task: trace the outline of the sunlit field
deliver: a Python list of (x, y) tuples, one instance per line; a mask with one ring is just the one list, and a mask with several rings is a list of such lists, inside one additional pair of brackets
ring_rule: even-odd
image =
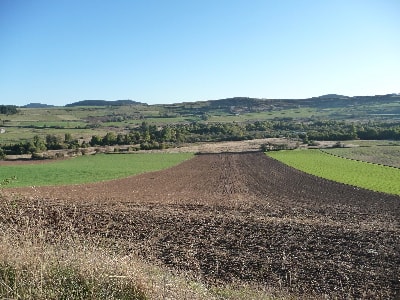
[(16, 180), (11, 181), (8, 187), (27, 186), (39, 186), (62, 185), (85, 183), (115, 179), (146, 172), (161, 170), (175, 165), (183, 161), (191, 158), (194, 154), (186, 153), (162, 153), (154, 153), (150, 154), (102, 154), (87, 156), (83, 156), (66, 160), (40, 164), (32, 164), (9, 166), (1, 166), (1, 180), (9, 178), (16, 177)]
[(379, 165), (337, 157), (328, 154), (317, 150), (304, 150), (302, 151), (286, 151), (272, 152), (268, 153), (269, 156), (285, 163), (304, 172), (335, 181), (352, 185), (376, 191), (400, 195), (400, 170), (391, 167)]

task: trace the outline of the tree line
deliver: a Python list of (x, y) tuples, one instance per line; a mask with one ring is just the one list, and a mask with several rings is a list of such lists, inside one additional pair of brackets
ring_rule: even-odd
[(7, 154), (15, 155), (39, 153), (48, 150), (73, 149), (81, 148), (82, 147), (86, 147), (85, 143), (80, 143), (77, 139), (73, 139), (71, 133), (66, 133), (63, 137), (56, 135), (50, 134), (43, 138), (38, 135), (36, 135), (30, 140), (24, 142), (20, 142), (15, 144), (3, 145), (0, 148), (0, 158), (4, 157)]
[(17, 106), (13, 105), (0, 105), (0, 114), (4, 114), (8, 115), (15, 114), (19, 111), (17, 111)]
[(184, 124), (176, 124), (161, 126), (154, 125), (144, 122), (136, 128), (132, 129), (126, 134), (110, 132), (103, 136), (92, 136), (89, 145), (94, 146), (135, 145), (140, 145), (140, 149), (161, 149), (184, 143), (229, 141), (248, 140), (260, 138), (286, 137), (300, 140), (306, 143), (315, 140), (331, 140), (336, 141), (360, 139), (373, 140), (378, 139), (385, 139), (400, 140), (400, 124), (396, 123), (377, 123), (357, 124), (331, 120), (329, 121), (302, 122), (286, 121), (258, 121), (246, 124), (240, 123), (218, 123), (196, 122)]
[(109, 132), (103, 136), (95, 135), (87, 142), (80, 142), (72, 137), (70, 133), (66, 133), (63, 137), (55, 135), (47, 135), (44, 139), (36, 135), (32, 140), (12, 145), (2, 145), (3, 153), (12, 154), (24, 154), (41, 152), (46, 150), (69, 149), (84, 148), (90, 146), (102, 146), (131, 145), (138, 150), (162, 149), (176, 146), (185, 143), (231, 141), (278, 137), (285, 137), (299, 140), (304, 143), (311, 143), (316, 140), (326, 140), (339, 141), (359, 139), (372, 140), (387, 139), (400, 140), (400, 123), (377, 123), (371, 122), (363, 124), (349, 123), (341, 121), (328, 120), (330, 121), (297, 122), (293, 121), (258, 121), (250, 123), (217, 123), (195, 122), (183, 124), (172, 124), (159, 126), (145, 122), (126, 133)]

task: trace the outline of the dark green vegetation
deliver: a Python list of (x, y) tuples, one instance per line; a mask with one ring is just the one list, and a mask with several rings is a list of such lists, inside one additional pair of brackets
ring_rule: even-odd
[(296, 168), (307, 173), (331, 180), (348, 184), (376, 191), (400, 195), (400, 170), (391, 167), (373, 164), (370, 164), (366, 162), (351, 160), (333, 156), (319, 150), (302, 150), (300, 151), (284, 151), (269, 153), (270, 156), (288, 165)]
[(18, 113), (17, 112), (17, 107), (13, 105), (0, 105), (0, 114), (4, 114), (9, 115)]
[(146, 172), (161, 170), (175, 165), (192, 157), (191, 153), (154, 153), (150, 154), (127, 154), (109, 155), (103, 154), (87, 156), (82, 156), (72, 159), (43, 164), (32, 164), (5, 166), (1, 166), (1, 174), (3, 178), (11, 178), (15, 176), (16, 180), (11, 180), (8, 184), (9, 187), (22, 186), (45, 186), (75, 184), (115, 179)]
[(240, 97), (227, 99), (165, 105), (149, 105), (129, 100), (110, 101), (98, 100), (87, 100), (74, 103), (66, 107), (20, 108), (15, 115), (0, 115), (0, 125), (3, 133), (0, 134), (0, 146), (6, 154), (18, 154), (39, 152), (48, 149), (57, 149), (124, 144), (132, 145), (137, 149), (155, 149), (171, 147), (185, 143), (234, 140), (243, 140), (273, 137), (287, 137), (311, 144), (315, 140), (387, 139), (400, 140), (400, 95), (391, 95), (367, 97), (349, 97), (333, 95), (307, 99), (260, 99)]

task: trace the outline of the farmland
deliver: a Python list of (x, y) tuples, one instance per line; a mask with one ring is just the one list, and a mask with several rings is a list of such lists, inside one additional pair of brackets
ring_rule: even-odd
[(347, 160), (343, 158), (333, 156), (318, 150), (304, 150), (302, 151), (283, 151), (268, 154), (272, 157), (298, 169), (311, 174), (332, 180), (372, 190), (400, 195), (400, 170), (386, 166), (371, 164), (364, 162), (352, 160)]
[(167, 153), (139, 154), (121, 154), (109, 155), (103, 154), (87, 156), (82, 156), (67, 160), (55, 161), (48, 163), (43, 163), (11, 165), (0, 165), (2, 179), (16, 177), (16, 180), (12, 181), (8, 186), (32, 186), (77, 184), (81, 183), (101, 181), (125, 177), (151, 171), (156, 171), (170, 167), (192, 157), (194, 154), (186, 153)]
[(343, 148), (327, 149), (323, 150), (328, 153), (347, 158), (357, 160), (365, 161), (377, 164), (380, 164), (400, 168), (400, 146), (396, 145), (372, 145), (374, 146), (363, 147)]
[[(73, 249), (96, 249), (102, 253), (110, 253), (101, 259), (106, 261), (114, 259), (124, 265), (134, 257), (164, 268), (187, 279), (184, 292), (177, 290), (170, 274), (160, 281), (146, 280), (145, 274), (139, 278), (126, 268), (113, 271), (120, 285), (134, 283), (142, 295), (146, 295), (151, 299), (218, 299), (242, 295), (240, 299), (268, 299), (267, 295), (285, 297), (324, 298), (350, 298), (387, 299), (399, 297), (400, 247), (400, 197), (371, 191), (334, 182), (301, 172), (259, 152), (202, 154), (171, 168), (155, 172), (97, 183), (63, 186), (53, 186), (30, 188), (5, 188), (2, 193), (11, 204), (2, 206), (0, 226), (14, 238), (31, 235), (35, 237), (33, 244), (48, 248), (56, 245), (60, 266), (69, 256), (63, 249), (76, 245)], [(74, 269), (91, 292), (98, 292), (91, 276), (83, 276), (91, 270), (89, 263), (88, 270)], [(10, 289), (3, 289), (3, 296), (14, 295)], [(5, 260), (8, 254), (3, 251), (1, 260)]]
[[(400, 296), (400, 185), (399, 170), (354, 160), (397, 166), (398, 158), (395, 142), (385, 142), (385, 149), (370, 140), (399, 139), (399, 96), (343, 97), (334, 96), (294, 100), (237, 98), (151, 106), (146, 104), (31, 108), (19, 108), (17, 114), (1, 114), (0, 157), (5, 158), (21, 155), (37, 158), (63, 158), (56, 160), (0, 161), (0, 298), (17, 299), (256, 299), (392, 299)], [(298, 151), (260, 152), (260, 150), (304, 148), (334, 144), (349, 140), (361, 147)]]

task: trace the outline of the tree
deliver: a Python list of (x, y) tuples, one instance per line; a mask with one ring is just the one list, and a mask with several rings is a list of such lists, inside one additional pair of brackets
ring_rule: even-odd
[(172, 141), (172, 135), (173, 137), (172, 129), (168, 126), (164, 127), (161, 131), (161, 141), (165, 141), (168, 142)]
[(116, 138), (116, 144), (120, 145), (127, 144), (126, 141), (126, 139), (127, 135), (122, 135), (124, 134), (119, 133)]
[(0, 160), (4, 160), (6, 157), (6, 155), (2, 148), (0, 148)]
[[(41, 152), (47, 150), (44, 140), (39, 136), (37, 135), (35, 135), (33, 139), (33, 148), (32, 147), (30, 153), (34, 153)], [(33, 150), (33, 152), (31, 151)]]
[(62, 138), (58, 136), (54, 135), (47, 135), (46, 138), (46, 145), (47, 149), (57, 150), (58, 149), (62, 149), (63, 147), (63, 145)]
[(66, 143), (70, 143), (72, 141), (72, 137), (71, 133), (65, 133), (64, 138), (64, 142)]
[(105, 145), (112, 146), (110, 145), (115, 145), (117, 140), (117, 138), (114, 132), (108, 132), (103, 138), (102, 140), (102, 144)]
[(17, 111), (17, 107), (14, 105), (0, 105), (0, 114), (7, 114), (7, 115), (11, 114), (15, 114), (19, 111)]
[(98, 146), (102, 145), (102, 138), (99, 136), (96, 135), (92, 136), (92, 137), (89, 143), (90, 143), (91, 146)]

